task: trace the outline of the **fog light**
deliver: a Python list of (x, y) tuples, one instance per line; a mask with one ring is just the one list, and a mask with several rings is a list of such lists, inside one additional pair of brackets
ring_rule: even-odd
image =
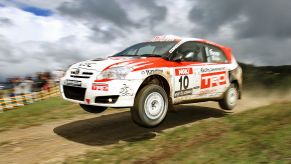
[(114, 102), (113, 101), (112, 98), (109, 98), (108, 101), (110, 103)]

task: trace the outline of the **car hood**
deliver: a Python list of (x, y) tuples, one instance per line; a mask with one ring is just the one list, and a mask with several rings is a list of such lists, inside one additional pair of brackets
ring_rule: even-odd
[(108, 58), (100, 58), (92, 60), (89, 60), (77, 63), (71, 66), (71, 69), (74, 68), (84, 69), (89, 70), (102, 71), (110, 68), (126, 66), (126, 67), (130, 67), (134, 69), (148, 68), (155, 67), (159, 65), (167, 66), (167, 60), (164, 59), (159, 57), (110, 57)]

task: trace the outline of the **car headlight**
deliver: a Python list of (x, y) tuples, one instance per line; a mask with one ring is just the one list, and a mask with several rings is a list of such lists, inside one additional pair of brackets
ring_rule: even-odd
[(109, 79), (125, 79), (126, 75), (133, 70), (133, 68), (127, 67), (114, 67), (112, 68), (111, 68), (102, 72), (98, 75), (96, 80)]

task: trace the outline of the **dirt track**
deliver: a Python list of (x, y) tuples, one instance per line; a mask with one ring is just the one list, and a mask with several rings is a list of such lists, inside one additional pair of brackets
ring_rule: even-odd
[(236, 109), (230, 112), (219, 110), (217, 103), (203, 103), (177, 106), (178, 112), (173, 113), (169, 113), (164, 123), (158, 127), (153, 129), (148, 129), (139, 127), (132, 122), (130, 116), (128, 109), (120, 110), (116, 111), (112, 110), (108, 110), (102, 114), (94, 115), (86, 115), (81, 118), (77, 118), (50, 123), (44, 125), (23, 129), (16, 129), (0, 133), (1, 142), (0, 147), (0, 163), (60, 163), (69, 156), (78, 155), (84, 153), (88, 150), (100, 150), (107, 146), (123, 141), (135, 142), (141, 140), (145, 140), (153, 138), (161, 131), (168, 129), (202, 120), (208, 120), (212, 118), (217, 118), (222, 117), (228, 114), (234, 114), (252, 108), (282, 101), (290, 100), (290, 96), (285, 96), (284, 99), (279, 95), (260, 98), (253, 98), (249, 96), (245, 96)]

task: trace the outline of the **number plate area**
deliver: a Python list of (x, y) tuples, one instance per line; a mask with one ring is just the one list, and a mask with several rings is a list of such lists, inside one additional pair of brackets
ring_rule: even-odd
[(194, 83), (195, 75), (195, 74), (192, 67), (190, 68), (181, 68), (175, 69), (175, 73), (174, 71), (175, 76), (175, 80), (174, 85), (175, 83), (175, 89), (174, 96), (175, 98), (185, 96), (191, 95), (193, 94), (193, 90), (195, 87)]
[(64, 85), (68, 86), (81, 87), (82, 83), (81, 81), (75, 80), (65, 80), (64, 83)]

